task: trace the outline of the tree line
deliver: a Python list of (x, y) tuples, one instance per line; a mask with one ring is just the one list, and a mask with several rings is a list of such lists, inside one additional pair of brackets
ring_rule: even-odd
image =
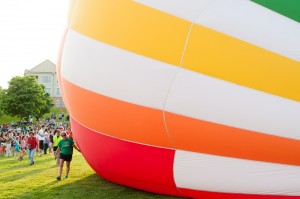
[(6, 114), (15, 117), (19, 117), (20, 121), (24, 119), (28, 120), (30, 115), (41, 118), (44, 114), (49, 113), (54, 104), (52, 99), (49, 94), (45, 92), (45, 86), (37, 83), (34, 77), (27, 76), (23, 77), (16, 76), (12, 78), (9, 82), (8, 89), (0, 89), (0, 116)]

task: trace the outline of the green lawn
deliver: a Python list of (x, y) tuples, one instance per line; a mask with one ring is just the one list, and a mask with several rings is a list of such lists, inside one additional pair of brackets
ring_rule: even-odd
[[(17, 122), (21, 119), (17, 117), (12, 117), (5, 114), (2, 115), (0, 115), (0, 124), (2, 124), (6, 123), (10, 124), (12, 121)], [(61, 112), (60, 108), (52, 108), (50, 113), (45, 114), (43, 117), (43, 118), (50, 117), (52, 113), (55, 113), (57, 118), (57, 122), (59, 122), (60, 121), (58, 117), (60, 112)], [(65, 120), (68, 113), (65, 107), (63, 111), (64, 112)], [(34, 122), (36, 122), (35, 118), (34, 117)]]
[[(71, 198), (77, 198), (90, 199), (94, 198), (101, 199), (129, 199), (136, 198), (147, 199), (154, 198), (174, 199), (177, 197), (171, 197), (149, 193), (111, 183), (99, 177), (89, 166), (81, 154), (75, 151), (71, 165), (71, 170), (68, 179), (63, 179), (57, 182), (56, 178), (58, 171), (58, 167), (55, 166), (55, 161), (52, 154), (48, 154), (41, 157), (35, 156), (35, 165), (29, 166), (28, 156), (26, 155), (23, 161), (14, 160), (12, 157), (8, 158), (4, 156), (0, 156), (0, 198), (3, 199), (9, 198), (28, 199), (53, 199), (62, 198), (66, 199)], [(64, 177), (65, 170), (63, 170), (63, 175)]]

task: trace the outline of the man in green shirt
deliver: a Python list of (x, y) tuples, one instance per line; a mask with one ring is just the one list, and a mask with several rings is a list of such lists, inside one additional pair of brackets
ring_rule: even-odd
[(58, 146), (57, 152), (59, 153), (60, 151), (60, 161), (59, 176), (57, 176), (57, 180), (61, 180), (62, 171), (63, 169), (64, 163), (66, 160), (66, 174), (65, 178), (68, 178), (68, 176), (70, 169), (70, 163), (72, 159), (73, 149), (74, 148), (80, 152), (80, 150), (75, 144), (73, 140), (67, 137), (66, 132), (62, 131), (61, 136), (63, 139), (59, 141)]

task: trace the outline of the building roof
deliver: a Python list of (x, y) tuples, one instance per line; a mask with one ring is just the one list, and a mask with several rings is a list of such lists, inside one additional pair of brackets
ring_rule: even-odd
[(56, 71), (56, 65), (54, 63), (47, 59), (48, 60), (46, 60), (29, 70), (25, 70), (25, 74), (28, 73), (49, 73), (47, 72), (51, 73), (55, 73)]

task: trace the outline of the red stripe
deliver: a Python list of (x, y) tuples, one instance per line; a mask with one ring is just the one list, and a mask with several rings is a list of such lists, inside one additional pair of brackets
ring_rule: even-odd
[(191, 198), (208, 199), (300, 199), (300, 196), (289, 196), (271, 195), (264, 195), (246, 194), (242, 194), (224, 193), (214, 192), (202, 191), (187, 189), (179, 188), (180, 192), (184, 195)]
[(174, 150), (149, 146), (125, 141), (98, 133), (83, 126), (74, 120), (71, 120), (72, 128), (76, 140), (86, 160), (97, 173), (104, 178), (116, 183), (139, 189), (156, 193), (179, 196), (180, 194), (174, 182), (173, 174)]

